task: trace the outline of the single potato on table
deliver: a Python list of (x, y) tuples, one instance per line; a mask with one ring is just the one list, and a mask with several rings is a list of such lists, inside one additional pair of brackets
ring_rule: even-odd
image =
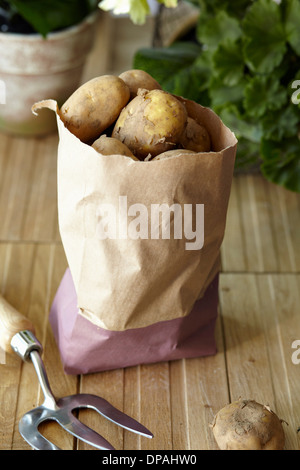
[(239, 399), (221, 409), (216, 415), (212, 427), (214, 436), (218, 445), (221, 450), (283, 450), (285, 442), (285, 437), (282, 422), (270, 408), (253, 400), (247, 400)]

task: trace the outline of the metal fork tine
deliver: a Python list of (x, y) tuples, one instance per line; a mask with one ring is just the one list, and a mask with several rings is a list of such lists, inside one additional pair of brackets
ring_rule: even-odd
[(34, 432), (32, 428), (28, 426), (28, 413), (21, 418), (19, 425), (19, 431), (21, 435), (24, 439), (33, 449), (38, 450), (62, 450), (44, 437), (39, 431), (37, 427), (34, 427)]
[(149, 438), (153, 438), (153, 434), (144, 426), (133, 418), (116, 408), (106, 400), (104, 398), (90, 394), (78, 394), (62, 398), (58, 402), (58, 406), (67, 407), (72, 410), (82, 408), (91, 408), (107, 419), (119, 426), (130, 431)]
[(99, 449), (106, 450), (115, 450), (113, 446), (103, 437), (95, 431), (84, 424), (80, 421), (72, 414), (72, 410), (83, 407), (92, 408), (114, 423), (124, 428), (150, 438), (153, 437), (152, 433), (148, 430), (140, 423), (117, 409), (103, 398), (93, 395), (85, 394), (73, 395), (56, 400), (51, 390), (45, 367), (40, 354), (41, 346), (32, 331), (27, 330), (23, 330), (13, 336), (10, 344), (14, 351), (25, 361), (30, 358), (34, 366), (44, 397), (44, 401), (42, 405), (25, 414), (21, 420), (20, 427), (20, 433), (29, 444), (34, 448), (38, 450), (61, 450), (41, 435), (38, 430), (39, 424), (44, 421), (51, 420), (57, 421), (61, 426), (65, 430), (75, 437), (84, 442)]
[(59, 418), (59, 423), (66, 431), (70, 433), (75, 437), (82, 441), (95, 447), (102, 450), (116, 450), (106, 439), (76, 418), (73, 414), (68, 414), (67, 419)]

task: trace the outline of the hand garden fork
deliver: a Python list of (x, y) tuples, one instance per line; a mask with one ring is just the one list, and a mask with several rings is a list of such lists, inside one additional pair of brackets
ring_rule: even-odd
[(99, 449), (106, 450), (114, 450), (111, 444), (99, 434), (85, 425), (74, 416), (72, 412), (77, 409), (84, 408), (90, 408), (95, 410), (107, 419), (128, 430), (149, 438), (153, 437), (152, 433), (137, 421), (117, 409), (104, 399), (95, 395), (87, 394), (76, 394), (56, 400), (52, 393), (41, 356), (42, 346), (35, 336), (33, 326), (30, 321), (13, 308), (6, 300), (0, 297), (0, 347), (7, 352), (15, 351), (24, 361), (31, 360), (35, 368), (44, 397), (44, 401), (42, 405), (26, 413), (19, 422), (19, 430), (21, 435), (34, 450), (62, 450), (41, 435), (38, 429), (39, 425), (45, 421), (53, 420), (57, 422), (68, 432), (77, 438)]

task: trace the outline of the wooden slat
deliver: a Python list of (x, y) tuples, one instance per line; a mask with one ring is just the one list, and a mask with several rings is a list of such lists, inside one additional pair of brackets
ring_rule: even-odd
[(16, 240), (20, 239), (23, 219), (26, 207), (29, 183), (31, 176), (34, 153), (34, 140), (20, 139), (11, 140), (7, 157), (4, 162), (5, 166), (1, 170), (3, 181), (0, 190), (0, 197), (1, 201), (0, 210), (1, 225), (0, 230), (0, 238), (3, 240)]
[(238, 175), (233, 181), (228, 211), (227, 222), (224, 240), (221, 250), (222, 256), (222, 272), (299, 272), (300, 264), (300, 240), (299, 236), (300, 226), (300, 195), (284, 189), (267, 181), (260, 175)]
[(187, 373), (186, 370), (187, 368), (184, 360), (170, 362), (170, 388), (171, 410), (171, 414), (172, 418), (171, 422), (172, 444), (172, 449), (177, 450), (185, 448), (188, 449), (190, 444), (189, 433), (189, 427), (187, 403), (187, 381), (186, 377)]
[(230, 400), (236, 400), (241, 396), (244, 398), (251, 398), (264, 403), (269, 400), (273, 403), (273, 395), (268, 358), (268, 351), (262, 321), (262, 317), (263, 313), (260, 308), (256, 278), (254, 275), (239, 275), (229, 274), (221, 276), (222, 313), (224, 325), (224, 331), (226, 347), (226, 356), (230, 394)]
[(299, 420), (299, 391), (298, 370), (291, 360), (291, 344), (294, 339), (300, 338), (299, 305), (297, 278), (289, 275), (245, 274), (241, 275), (227, 274), (221, 276), (221, 283), (222, 303), (229, 387), (231, 401), (240, 397), (254, 399), (261, 403), (267, 404), (283, 419), (292, 423), (285, 429), (287, 438), (286, 449), (299, 449), (296, 432)]
[[(36, 331), (37, 338), (43, 343), (44, 335), (45, 311), (44, 299), (46, 286), (44, 273), (46, 265), (48, 265), (49, 249), (45, 250), (37, 250), (36, 245), (25, 245), (27, 246), (14, 245), (13, 253), (16, 262), (20, 262), (22, 269), (21, 273), (23, 277), (28, 279), (28, 288), (26, 294), (28, 298), (28, 308), (26, 312), (26, 316), (31, 319)], [(29, 447), (23, 440), (18, 431), (18, 423), (23, 414), (39, 404), (39, 397), (40, 393), (39, 389), (37, 376), (31, 363), (22, 363), (21, 374), (20, 373), (18, 400), (15, 427), (12, 449), (28, 449)], [(12, 268), (12, 277), (16, 269)], [(11, 261), (11, 267), (15, 266)]]
[(247, 270), (246, 255), (244, 248), (244, 240), (242, 222), (242, 218), (240, 208), (240, 199), (238, 182), (237, 178), (234, 178), (232, 183), (227, 214), (225, 233), (223, 242), (221, 248), (221, 255), (222, 271), (226, 272), (230, 271), (234, 272)]
[(2, 240), (27, 241), (54, 241), (59, 240), (57, 227), (56, 170), (57, 136), (51, 136), (37, 142), (33, 139), (27, 139), (17, 138), (11, 141), (7, 157), (2, 163), (1, 173), (3, 182), (0, 188), (0, 214), (2, 222), (0, 229), (0, 236)]
[(20, 364), (17, 357), (6, 355), (5, 364), (0, 364), (0, 443), (0, 450), (11, 450), (15, 425), (15, 420), (17, 401), (19, 384)]
[(299, 235), (300, 231), (300, 194), (289, 191), (274, 185), (269, 185), (269, 187), (271, 198), (271, 205), (273, 213), (273, 231), (276, 244), (279, 261), (279, 267), (278, 272), (300, 272), (300, 239)]
[[(143, 424), (146, 424), (141, 420), (141, 416), (140, 385), (140, 366), (136, 366), (124, 369), (124, 412), (133, 417)], [(137, 450), (141, 449), (141, 441), (147, 439), (138, 435), (128, 432), (124, 432), (124, 449), (128, 449)]]
[[(0, 262), (5, 267), (2, 279), (1, 293), (14, 307), (26, 316), (27, 316), (30, 300), (28, 293), (31, 281), (31, 270), (34, 251), (34, 247), (29, 245), (25, 251), (17, 245), (2, 245), (0, 253), (3, 257)], [(0, 414), (0, 420), (2, 431), (0, 434), (0, 448), (8, 450), (12, 449), (18, 415), (17, 410), (19, 396), (20, 376), (23, 364), (21, 360), (14, 354), (6, 354), (6, 364), (0, 366), (0, 405), (1, 409)], [(37, 391), (37, 387), (30, 387), (30, 392), (36, 397)], [(23, 441), (20, 447), (23, 448)]]
[(215, 415), (219, 409), (229, 402), (226, 365), (224, 355), (224, 350), (223, 335), (221, 327), (221, 318), (219, 317), (216, 330), (216, 338), (218, 351), (216, 355), (202, 358), (188, 359), (184, 360), (185, 366), (185, 384), (186, 406), (187, 432), (188, 444), (186, 448), (192, 450), (211, 450), (218, 449), (212, 433), (211, 426)]
[[(45, 288), (44, 293), (44, 306), (43, 347), (43, 359), (52, 391), (56, 398), (78, 393), (78, 379), (76, 376), (66, 375), (63, 370), (63, 367), (59, 353), (48, 319), (48, 315), (55, 293), (67, 266), (65, 255), (61, 245), (51, 245), (48, 247), (42, 245), (40, 249), (49, 251), (48, 263), (44, 263)], [(72, 436), (66, 432), (57, 424), (52, 421), (41, 426), (41, 431), (44, 436), (64, 450), (73, 450), (76, 444)], [(40, 392), (39, 400), (40, 404), (43, 400)]]
[(300, 425), (300, 385), (299, 380), (300, 364), (294, 364), (292, 360), (292, 354), (294, 350), (292, 347), (293, 340), (300, 340), (300, 312), (299, 308), (300, 302), (299, 290), (300, 284), (300, 275), (262, 275), (257, 280), (261, 308), (263, 312), (262, 318), (268, 350), (268, 360), (272, 381), (272, 385), (275, 397), (275, 406), (279, 416), (289, 424), (285, 426), (286, 436), (286, 449), (300, 449), (300, 437), (297, 431)]
[(143, 439), (141, 442), (141, 450), (151, 450), (155, 449), (166, 450), (172, 450), (171, 416), (170, 387), (169, 364), (163, 361), (162, 363), (145, 365), (140, 366), (140, 388), (139, 392), (140, 410), (140, 418), (143, 423), (154, 435), (154, 439)]
[(56, 171), (57, 165), (57, 151), (58, 139), (57, 135), (52, 135), (38, 141), (35, 146), (33, 165), (33, 169), (30, 180), (28, 182), (26, 206), (24, 209), (22, 229), (20, 235), (21, 240), (46, 242), (59, 241), (58, 230), (57, 201), (57, 175)]
[[(104, 398), (117, 408), (123, 411), (123, 378), (124, 372), (120, 369), (112, 371), (106, 371), (101, 373), (82, 376), (80, 390), (81, 393), (90, 393)], [(93, 410), (81, 410), (79, 414), (80, 420), (100, 434), (117, 449), (122, 450), (123, 448), (123, 429), (101, 416)], [(95, 450), (91, 446), (84, 443), (78, 442), (78, 450)]]

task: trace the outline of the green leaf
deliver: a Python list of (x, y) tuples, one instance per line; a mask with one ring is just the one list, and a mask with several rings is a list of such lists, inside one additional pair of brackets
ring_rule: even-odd
[(45, 0), (38, 2), (35, 0), (11, 0), (11, 4), (14, 6), (27, 22), (31, 24), (36, 31), (45, 37), (50, 32), (59, 29), (65, 28), (79, 23), (90, 11), (85, 1), (77, 0), (67, 0), (62, 2), (61, 0)]
[(270, 111), (264, 115), (261, 121), (262, 125), (264, 138), (268, 140), (280, 141), (284, 139), (284, 138), (297, 136), (298, 130), (300, 126), (300, 114), (295, 105), (291, 104), (285, 108), (279, 110), (277, 114), (277, 118), (274, 120), (274, 112)]
[(174, 8), (176, 7), (178, 2), (176, 1), (178, 0), (158, 0), (159, 3), (163, 4), (168, 8)]
[(220, 10), (216, 15), (209, 17), (204, 16), (202, 22), (202, 15), (200, 14), (197, 31), (197, 36), (200, 42), (211, 48), (217, 48), (220, 43), (224, 43), (229, 40), (234, 41), (241, 37), (242, 33), (239, 21), (235, 18), (230, 16), (224, 10)]
[(230, 86), (235, 85), (242, 79), (244, 72), (244, 61), (240, 43), (238, 42), (228, 42), (225, 44), (220, 44), (213, 56), (214, 73), (219, 76), (222, 80), (224, 84)]
[(244, 32), (244, 52), (247, 63), (252, 70), (261, 73), (270, 73), (274, 68), (280, 64), (286, 51), (286, 39), (279, 5), (273, 0), (256, 0), (248, 10), (242, 23)]
[(230, 0), (189, 0), (189, 2), (197, 5), (200, 9), (201, 15), (210, 14), (214, 14), (221, 10), (226, 11), (229, 15), (239, 19), (243, 18), (246, 10), (251, 2), (251, 0), (235, 0), (234, 1)]
[(201, 54), (197, 57), (194, 63), (195, 71), (198, 75), (199, 79), (198, 81), (198, 85), (201, 91), (202, 90), (207, 89), (209, 86), (213, 71), (213, 64), (212, 59), (213, 55), (211, 51), (207, 49), (206, 50), (202, 50)]
[(157, 80), (165, 90), (194, 100), (200, 99), (202, 92), (207, 86), (209, 72), (208, 71), (209, 67), (204, 58), (201, 62), (201, 47), (193, 43), (182, 43), (178, 42), (167, 48), (143, 49), (138, 50), (134, 57), (133, 64), (133, 68), (141, 69), (147, 72)]
[(148, 4), (147, 0), (131, 0), (130, 5), (130, 9), (129, 14), (131, 19), (134, 24), (136, 24), (140, 25), (145, 23), (146, 17), (150, 12), (150, 8)]
[(175, 75), (168, 77), (170, 78), (163, 83), (163, 89), (176, 95), (184, 97), (184, 98), (193, 100), (199, 103), (204, 106), (208, 106), (210, 102), (207, 91), (206, 91), (205, 87), (201, 87), (201, 78), (198, 74), (194, 65), (178, 71)]
[(153, 76), (161, 85), (180, 70), (190, 66), (197, 58), (201, 51), (201, 47), (195, 44), (187, 43), (184, 44), (178, 43), (171, 47), (165, 48), (143, 48), (138, 50), (135, 55), (133, 61), (133, 67), (144, 70)]
[(241, 105), (244, 94), (244, 90), (246, 83), (246, 79), (244, 78), (237, 84), (234, 86), (226, 86), (223, 82), (219, 77), (213, 76), (210, 81), (209, 89), (209, 93), (211, 101), (211, 105), (217, 113), (222, 109), (227, 106), (235, 103)]
[(236, 154), (235, 169), (241, 172), (248, 172), (254, 170), (259, 170), (261, 162), (260, 151), (260, 143), (250, 141), (246, 138), (240, 137), (238, 140), (237, 152)]
[(263, 134), (262, 127), (260, 122), (256, 120), (252, 122), (248, 117), (248, 120), (240, 113), (236, 105), (230, 104), (221, 110), (219, 114), (222, 120), (236, 135), (239, 141), (242, 137), (249, 142), (253, 142), (259, 144), (261, 140)]
[(300, 192), (300, 160), (299, 156), (300, 152), (300, 143), (299, 138), (295, 137), (290, 139), (286, 139), (280, 142), (269, 140), (263, 140), (261, 146), (261, 153), (262, 159), (261, 170), (264, 176), (270, 181), (286, 188), (292, 191)]
[(86, 2), (89, 12), (95, 11), (98, 8), (99, 0), (86, 0)]
[(300, 56), (300, 29), (299, 31), (300, 25), (300, 0), (290, 0), (287, 2), (285, 2), (286, 9), (285, 14), (285, 19), (284, 24), (286, 36), (287, 40), (296, 53)]
[(236, 168), (243, 169), (260, 166), (266, 178), (289, 189), (300, 192), (299, 167), (300, 103), (298, 105), (300, 72), (299, 52), (300, 44), (300, 0), (235, 0), (192, 0), (194, 4), (199, 4), (200, 12), (197, 27), (197, 38), (202, 48), (190, 49), (191, 43), (173, 50), (155, 50), (156, 56), (145, 54), (137, 67), (146, 70), (158, 80), (166, 90), (187, 97), (213, 109), (236, 135), (239, 141), (237, 151)]
[(245, 88), (244, 95), (244, 106), (247, 113), (250, 116), (258, 118), (263, 116), (267, 110), (276, 110), (282, 107), (287, 101), (288, 97), (287, 90), (279, 84), (281, 83), (272, 76), (256, 76), (249, 81)]

